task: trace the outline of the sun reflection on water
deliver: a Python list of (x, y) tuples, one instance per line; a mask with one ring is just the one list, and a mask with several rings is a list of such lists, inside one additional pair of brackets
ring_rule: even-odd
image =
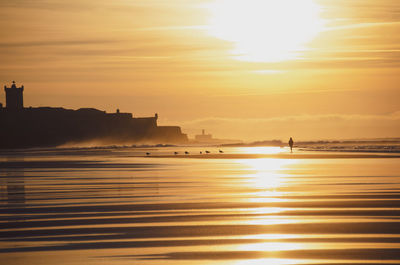
[[(265, 243), (245, 244), (244, 244), (237, 246), (235, 250), (240, 251), (266, 251), (270, 252), (281, 251), (298, 250), (304, 248), (304, 245), (300, 243), (292, 243), (272, 242), (263, 242)], [(265, 239), (268, 240), (268, 238)]]
[(289, 264), (293, 265), (297, 264), (301, 264), (303, 262), (297, 262), (296, 260), (290, 259), (282, 259), (272, 258), (268, 258), (266, 259), (258, 259), (242, 260), (232, 263), (232, 265), (266, 265), (264, 264), (273, 265), (284, 265)]
[(240, 149), (241, 153), (250, 154), (276, 154), (288, 151), (283, 148), (279, 147), (241, 147)]
[(236, 162), (242, 165), (248, 174), (242, 175), (243, 183), (249, 187), (257, 190), (257, 192), (253, 192), (251, 196), (247, 197), (247, 201), (254, 202), (275, 202), (285, 200), (277, 197), (281, 197), (286, 193), (284, 193), (278, 189), (288, 185), (290, 181), (290, 176), (287, 172), (288, 167), (300, 163), (299, 160), (289, 159), (261, 158), (258, 159), (249, 159), (237, 160)]
[[(242, 183), (253, 190), (245, 199), (247, 202), (270, 203), (288, 201), (285, 197), (286, 192), (284, 188), (291, 184), (291, 174), (293, 167), (301, 163), (301, 160), (295, 159), (259, 158), (255, 159), (246, 159), (236, 160), (235, 162), (243, 167), (245, 173), (241, 175)], [(302, 262), (296, 262), (296, 260), (280, 259), (275, 256), (281, 251), (287, 251), (304, 249), (304, 244), (299, 243), (279, 242), (279, 239), (288, 239), (297, 236), (288, 234), (284, 235), (276, 234), (260, 234), (255, 237), (266, 242), (243, 244), (234, 247), (234, 251), (250, 251), (271, 253), (271, 258), (251, 259), (234, 262), (235, 265), (256, 264), (274, 264), (278, 265), (289, 264), (297, 264)], [(249, 211), (253, 214), (260, 214), (262, 215), (250, 218), (244, 221), (248, 225), (278, 225), (298, 222), (299, 220), (295, 219), (285, 218), (276, 214), (282, 213), (285, 209), (280, 207), (260, 207)], [(277, 147), (258, 147), (254, 148), (243, 148), (242, 151), (253, 154), (276, 154), (284, 152), (284, 149)]]

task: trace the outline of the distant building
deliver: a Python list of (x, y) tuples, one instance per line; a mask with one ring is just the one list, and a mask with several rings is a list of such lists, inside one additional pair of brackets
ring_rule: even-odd
[(201, 135), (195, 135), (195, 140), (199, 142), (208, 142), (213, 140), (212, 135), (210, 134), (205, 134), (205, 130), (203, 128)]
[(212, 134), (206, 134), (205, 130), (203, 128), (202, 132), (203, 133), (199, 135), (195, 135), (194, 143), (197, 144), (209, 144), (213, 145), (220, 144), (234, 144), (243, 142), (241, 140), (233, 139), (223, 139), (213, 138)]
[(4, 87), (6, 94), (6, 108), (10, 110), (14, 110), (23, 109), (23, 94), (24, 86), (18, 87), (16, 86), (15, 81), (13, 81), (11, 87), (4, 86)]

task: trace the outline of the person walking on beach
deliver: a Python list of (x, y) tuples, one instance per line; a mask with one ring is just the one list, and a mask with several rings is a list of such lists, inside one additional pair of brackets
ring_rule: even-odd
[(292, 150), (294, 142), (291, 136), (288, 143), (289, 144), (291, 153), (292, 153)]

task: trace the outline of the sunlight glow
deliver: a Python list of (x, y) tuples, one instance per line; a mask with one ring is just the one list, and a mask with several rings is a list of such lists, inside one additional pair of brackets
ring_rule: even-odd
[[(273, 265), (291, 265), (300, 264), (304, 262), (305, 261), (301, 262), (301, 260), (289, 259), (268, 258), (267, 258), (263, 259), (254, 259), (242, 260), (232, 263), (232, 265), (266, 265), (264, 264)], [(311, 261), (310, 264), (312, 263)]]
[[(237, 160), (236, 163), (243, 165), (248, 173), (242, 176), (244, 185), (256, 190), (247, 195), (246, 201), (251, 202), (281, 202), (287, 200), (282, 198), (284, 194), (283, 190), (288, 186), (291, 185), (290, 175), (286, 172), (291, 166), (303, 163), (299, 160), (293, 159), (258, 158), (260, 159), (247, 159)], [(267, 150), (277, 152), (281, 152), (281, 148), (271, 149), (267, 149), (260, 147), (257, 151), (253, 147), (248, 151), (252, 153), (260, 152), (261, 155)]]
[(240, 148), (241, 152), (248, 154), (277, 154), (283, 152), (287, 150), (280, 148), (282, 147), (242, 147)]
[(284, 167), (293, 163), (293, 161), (288, 159), (272, 159), (269, 158), (265, 159), (254, 159), (242, 160), (239, 162), (247, 166), (252, 170), (252, 174), (247, 175), (247, 180), (248, 184), (256, 188), (262, 189), (264, 192), (271, 189), (274, 189), (281, 186), (284, 179), (285, 179), (286, 175), (280, 172), (284, 169)]
[(209, 34), (220, 39), (234, 43), (234, 48), (232, 52), (238, 60), (261, 62), (277, 62), (299, 58), (303, 52), (307, 49), (306, 45), (324, 28), (324, 22), (320, 16), (321, 8), (312, 0), (216, 0), (207, 6), (211, 14)]
[(268, 250), (270, 252), (279, 251), (298, 250), (304, 248), (304, 244), (298, 243), (291, 243), (271, 242), (265, 242), (263, 243), (245, 244), (237, 246), (236, 249), (238, 251), (264, 251)]

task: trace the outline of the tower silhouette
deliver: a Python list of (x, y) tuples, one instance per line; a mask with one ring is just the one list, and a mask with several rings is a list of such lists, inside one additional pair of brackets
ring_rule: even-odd
[(15, 81), (13, 81), (11, 87), (4, 86), (4, 87), (6, 94), (6, 108), (12, 110), (23, 109), (23, 94), (24, 86), (18, 87), (16, 86)]

